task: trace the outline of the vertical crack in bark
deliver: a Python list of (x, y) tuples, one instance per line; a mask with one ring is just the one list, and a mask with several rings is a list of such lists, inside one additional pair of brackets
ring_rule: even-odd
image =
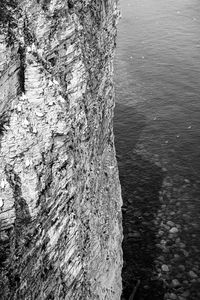
[(13, 191), (14, 203), (16, 217), (15, 220), (15, 229), (16, 237), (21, 238), (19, 237), (23, 234), (24, 230), (31, 221), (31, 217), (28, 206), (25, 200), (22, 196), (21, 187), (21, 180), (18, 174), (16, 173), (11, 165), (7, 164), (5, 168), (5, 173), (8, 181)]
[(25, 48), (21, 45), (19, 45), (18, 54), (19, 52), (20, 64), (20, 69), (18, 74), (20, 90), (19, 89), (19, 94), (25, 93)]

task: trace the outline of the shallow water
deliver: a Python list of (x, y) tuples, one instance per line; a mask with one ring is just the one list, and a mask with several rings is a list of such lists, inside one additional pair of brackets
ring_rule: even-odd
[[(119, 25), (117, 50), (115, 64), (116, 102), (114, 129), (124, 203), (123, 213), (124, 225), (124, 257), (125, 263), (123, 271), (124, 297), (128, 297), (137, 280), (141, 281), (137, 299), (170, 299), (169, 292), (183, 298), (186, 289), (190, 295), (183, 299), (199, 299), (198, 290), (200, 291), (200, 241), (200, 93), (200, 2), (196, 0), (121, 0), (122, 18)], [(173, 222), (178, 230), (174, 237), (170, 237), (168, 221)], [(163, 263), (171, 265), (169, 273), (163, 275), (162, 268)], [(178, 276), (180, 286), (175, 289), (170, 282)], [(198, 277), (193, 282), (188, 274), (192, 269)], [(181, 272), (176, 272), (178, 266), (185, 264), (185, 270)], [(136, 231), (139, 239), (130, 238)], [(166, 250), (161, 246), (164, 242), (169, 245)], [(184, 252), (180, 252), (181, 243), (185, 245)], [(164, 261), (159, 261), (160, 254), (164, 254)], [(143, 249), (143, 255), (139, 254), (138, 247)], [(180, 262), (174, 259), (180, 255)], [(159, 231), (165, 232), (160, 236)]]

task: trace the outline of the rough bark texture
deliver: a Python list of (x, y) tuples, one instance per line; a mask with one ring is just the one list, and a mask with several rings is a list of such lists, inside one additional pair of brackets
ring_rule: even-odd
[(121, 226), (121, 194), (114, 148), (112, 126), (114, 99), (112, 76), (113, 60), (118, 12), (116, 0), (1, 0), (0, 13), (0, 188), (0, 299), (92, 299), (120, 299), (121, 289), (121, 267), (122, 263), (121, 246), (122, 233)]

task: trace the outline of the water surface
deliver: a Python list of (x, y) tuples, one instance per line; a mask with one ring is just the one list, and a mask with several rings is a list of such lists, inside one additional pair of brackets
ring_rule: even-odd
[[(138, 293), (138, 299), (151, 299), (149, 294), (154, 295), (154, 299), (167, 299), (167, 292), (174, 293), (182, 297), (186, 289), (189, 294), (185, 299), (200, 299), (197, 293), (200, 288), (199, 282), (200, 272), (200, 180), (200, 83), (200, 2), (196, 0), (122, 0), (121, 4), (122, 18), (119, 25), (118, 38), (115, 66), (116, 100), (115, 119), (114, 123), (116, 144), (124, 203), (123, 215), (124, 223), (124, 257), (125, 263), (123, 271), (124, 287), (126, 291), (123, 296), (127, 298), (138, 279), (141, 283)], [(162, 272), (162, 264), (169, 265), (170, 272), (166, 274)], [(177, 275), (180, 286), (175, 288), (171, 282)], [(170, 227), (175, 227), (179, 230), (174, 236), (170, 236)], [(175, 271), (180, 265), (184, 265), (185, 269), (179, 272)], [(191, 269), (196, 274), (198, 278), (191, 278)], [(143, 255), (138, 254), (139, 249), (143, 249)], [(175, 225), (166, 225), (170, 221)], [(160, 290), (159, 296), (154, 290)], [(161, 255), (163, 260), (158, 260)]]

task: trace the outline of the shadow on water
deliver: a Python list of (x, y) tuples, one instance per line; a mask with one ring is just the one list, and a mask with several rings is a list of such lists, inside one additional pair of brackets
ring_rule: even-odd
[(140, 155), (135, 153), (134, 149), (139, 139), (141, 133), (146, 124), (145, 116), (132, 107), (128, 107), (120, 104), (116, 104), (114, 124), (115, 142), (119, 168), (120, 180), (122, 189), (123, 205), (123, 230), (124, 234), (123, 247), (123, 252), (124, 264), (122, 273), (123, 287), (123, 292), (122, 299), (133, 299), (129, 297), (133, 292), (137, 282), (140, 283), (133, 300), (138, 300), (147, 299), (162, 300), (164, 293), (161, 283), (156, 278), (154, 272), (154, 258), (159, 255), (159, 248), (156, 247), (156, 235), (157, 229), (154, 220), (160, 206), (159, 197), (159, 191), (161, 187), (164, 173), (161, 168), (146, 160)]

